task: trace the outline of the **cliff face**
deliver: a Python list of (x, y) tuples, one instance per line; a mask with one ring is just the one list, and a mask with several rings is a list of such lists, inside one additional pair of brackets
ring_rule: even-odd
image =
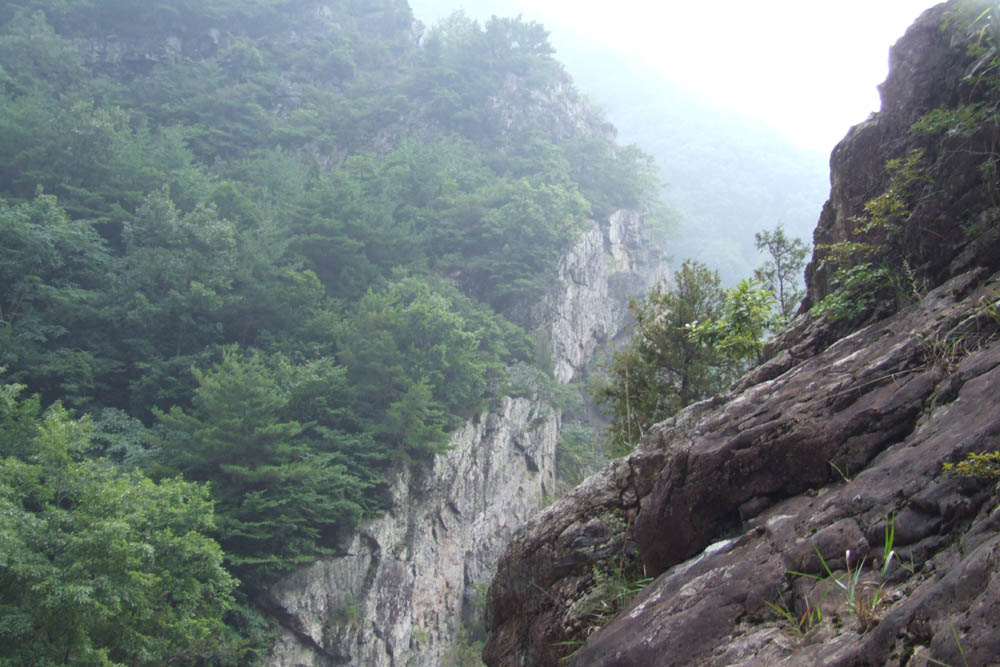
[(401, 476), (393, 487), (393, 511), (362, 529), (352, 542), (345, 557), (321, 561), (288, 576), (273, 588), (274, 614), (283, 621), (283, 634), (272, 654), (271, 665), (439, 665), (442, 653), (451, 645), (461, 620), (465, 595), (472, 592), (472, 585), (489, 580), (499, 552), (513, 529), (526, 520), (554, 490), (554, 454), (559, 423), (558, 414), (536, 400), (506, 398), (493, 410), (468, 423), (452, 437), (452, 451), (438, 458), (426, 477)]
[[(866, 215), (865, 204), (893, 185), (885, 163), (920, 152), (925, 176), (934, 184), (915, 205), (909, 220), (901, 227), (899, 243), (905, 247), (916, 280), (931, 286), (978, 265), (990, 264), (999, 232), (986, 218), (995, 213), (997, 172), (992, 167), (997, 148), (996, 121), (944, 123), (938, 132), (914, 130), (914, 123), (935, 111), (983, 112), (995, 102), (995, 81), (984, 75), (996, 55), (996, 46), (985, 42), (998, 25), (982, 21), (969, 25), (990, 2), (967, 1), (944, 3), (926, 12), (890, 51), (890, 73), (879, 89), (882, 103), (880, 112), (851, 129), (831, 155), (831, 191), (813, 236), (817, 248), (844, 241), (878, 242), (877, 231), (858, 233), (859, 221)], [(819, 301), (831, 291), (831, 266), (820, 250), (806, 270), (808, 295), (804, 309)]]
[[(962, 106), (996, 111), (996, 86), (976, 76), (996, 61), (996, 50), (975, 37), (986, 4), (949, 2), (926, 12), (892, 50), (892, 73), (881, 89), (884, 110), (852, 130), (832, 154), (832, 192), (816, 232), (817, 243), (876, 242), (859, 221), (892, 184), (885, 162), (923, 150), (922, 194), (894, 233), (902, 239), (912, 296), (836, 322), (803, 313), (769, 348), (770, 358), (722, 396), (690, 407), (650, 432), (631, 456), (616, 461), (531, 521), (503, 554), (487, 600), (487, 665), (522, 665), (577, 665), (994, 665), (1000, 648), (996, 625), (1000, 604), (996, 570), (1000, 560), (1000, 514), (996, 484), (942, 473), (942, 464), (1000, 448), (1000, 339), (997, 180), (990, 167), (1000, 141), (995, 119), (953, 124), (939, 132), (912, 132), (913, 123), (935, 109), (951, 119)], [(835, 289), (828, 257), (820, 247), (807, 275), (810, 300), (815, 304)], [(645, 574), (654, 578), (616, 615), (617, 608)]]
[[(537, 398), (502, 398), (496, 406), (467, 423), (453, 435), (451, 452), (437, 457), (431, 470), (423, 475), (398, 477), (392, 490), (393, 510), (364, 527), (354, 538), (345, 557), (324, 560), (290, 574), (272, 588), (269, 611), (283, 623), (282, 635), (268, 662), (275, 665), (437, 666), (458, 635), (463, 614), (471, 613), (467, 603), (493, 575), (497, 559), (516, 528), (534, 514), (555, 491), (555, 453), (560, 417), (559, 411)], [(626, 296), (644, 291), (659, 274), (658, 255), (650, 251), (638, 214), (621, 210), (602, 224), (595, 223), (562, 260), (559, 279), (542, 306), (531, 309), (540, 333), (552, 342), (553, 358), (559, 380), (568, 381), (583, 367), (599, 341), (614, 335), (624, 322)]]
[(584, 232), (579, 242), (561, 258), (558, 269), (558, 287), (539, 303), (530, 307), (524, 319), (551, 355), (555, 377), (560, 382), (569, 382), (576, 378), (592, 358), (599, 345), (613, 339), (629, 316), (628, 305), (630, 297), (644, 294), (652, 284), (669, 279), (667, 266), (661, 253), (652, 241), (640, 215), (633, 211), (619, 210), (600, 224), (592, 223)]

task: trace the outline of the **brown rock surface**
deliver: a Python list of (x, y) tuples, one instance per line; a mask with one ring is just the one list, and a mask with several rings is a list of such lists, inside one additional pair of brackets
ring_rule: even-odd
[[(503, 555), (486, 604), (490, 636), (484, 657), (488, 665), (559, 665), (570, 653), (572, 665), (1000, 665), (1000, 511), (996, 484), (942, 474), (942, 463), (961, 460), (970, 452), (1000, 450), (1000, 259), (996, 180), (962, 156), (996, 154), (1000, 139), (996, 124), (929, 137), (909, 132), (912, 122), (931, 109), (974, 100), (967, 75), (978, 66), (959, 21), (946, 21), (960, 5), (953, 1), (928, 11), (893, 49), (891, 75), (882, 88), (884, 110), (853, 130), (834, 152), (831, 198), (822, 214), (815, 239), (825, 243), (849, 239), (866, 202), (886, 189), (885, 161), (923, 147), (934, 186), (905, 221), (906, 250), (923, 262), (913, 270), (929, 289), (910, 306), (884, 306), (862, 320), (833, 323), (803, 314), (769, 348), (770, 360), (747, 375), (727, 395), (690, 407), (652, 430), (629, 458), (618, 460), (529, 523)], [(843, 581), (860, 567), (859, 600), (878, 592), (883, 599), (864, 624), (851, 613), (848, 596), (828, 576), (827, 566)], [(815, 303), (829, 292), (828, 269), (816, 258), (807, 275), (810, 297)], [(620, 611), (618, 602), (643, 572), (654, 579)], [(896, 555), (882, 573), (888, 523)], [(819, 606), (824, 617), (794, 628), (805, 613)], [(783, 619), (772, 605), (788, 610)]]

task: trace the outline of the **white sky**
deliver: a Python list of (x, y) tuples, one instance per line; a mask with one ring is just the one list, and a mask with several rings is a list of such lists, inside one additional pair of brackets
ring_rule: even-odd
[(876, 87), (887, 75), (888, 49), (923, 10), (937, 3), (932, 0), (666, 0), (659, 2), (630, 0), (410, 0), (416, 17), (429, 23), (461, 7), (473, 18), (484, 19), (494, 14), (540, 21), (551, 31), (553, 44), (588, 42), (639, 58), (674, 82), (722, 106), (765, 121), (801, 146), (829, 152), (850, 126), (864, 120), (879, 104)]

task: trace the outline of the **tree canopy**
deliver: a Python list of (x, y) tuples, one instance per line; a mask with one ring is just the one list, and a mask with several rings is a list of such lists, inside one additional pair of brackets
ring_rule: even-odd
[[(718, 274), (697, 261), (686, 260), (675, 274), (669, 288), (656, 284), (645, 298), (630, 302), (635, 327), (630, 340), (616, 351), (590, 389), (595, 400), (610, 420), (606, 442), (609, 455), (618, 456), (628, 453), (647, 429), (691, 404), (721, 392), (742, 373), (763, 360), (765, 342), (770, 335), (785, 325), (802, 297), (799, 277), (808, 247), (799, 239), (789, 239), (780, 223), (773, 229), (756, 233), (758, 249), (768, 253), (768, 257), (752, 278), (743, 279), (733, 289), (722, 290)], [(581, 448), (572, 440), (567, 440), (567, 453), (578, 458)]]
[[(495, 18), (482, 25), (458, 14), (415, 41), (412, 14), (403, 0), (353, 0), (316, 6), (302, 0), (17, 0), (0, 5), (0, 349), (6, 379), (38, 398), (14, 399), (4, 419), (5, 554), (18, 554), (17, 565), (3, 568), (5, 645), (51, 630), (45, 639), (1, 658), (20, 664), (75, 662), (146, 664), (192, 661), (218, 652), (219, 618), (237, 615), (232, 601), (302, 562), (342, 550), (344, 535), (385, 508), (387, 481), (403, 466), (424, 466), (448, 447), (450, 431), (508, 386), (508, 366), (532, 362), (532, 340), (512, 317), (549, 290), (559, 255), (577, 239), (588, 218), (626, 205), (656, 210), (654, 166), (639, 150), (617, 146), (602, 133), (555, 122), (541, 100), (572, 91), (541, 26), (518, 19)], [(128, 604), (163, 611), (123, 619)], [(236, 594), (222, 564), (244, 584)], [(56, 630), (60, 609), (73, 621)], [(514, 123), (509, 109), (529, 109)]]
[(703, 264), (688, 260), (674, 273), (671, 289), (656, 285), (645, 298), (631, 301), (630, 308), (635, 320), (635, 330), (629, 342), (614, 354), (604, 377), (598, 380), (593, 389), (594, 398), (611, 418), (608, 441), (611, 453), (619, 455), (630, 450), (646, 430), (684, 407), (721, 391), (733, 377), (733, 366), (708, 342), (693, 335), (691, 326), (720, 317), (724, 311), (725, 297), (718, 275)]
[(216, 528), (207, 487), (171, 477), (155, 482), (138, 472), (124, 472), (105, 459), (89, 459), (84, 454), (91, 445), (93, 428), (89, 419), (74, 420), (58, 403), (43, 411), (37, 398), (21, 399), (21, 385), (0, 385), (0, 664), (33, 664), (150, 665), (217, 657), (229, 651), (222, 641), (224, 615), (232, 605), (236, 581), (223, 569), (223, 551), (209, 535)]

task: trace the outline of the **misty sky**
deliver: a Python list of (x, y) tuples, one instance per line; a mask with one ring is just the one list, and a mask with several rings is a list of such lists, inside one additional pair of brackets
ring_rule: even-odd
[[(684, 0), (615, 0), (410, 0), (416, 16), (429, 24), (461, 7), (473, 18), (484, 19), (491, 15), (516, 16), (546, 24), (557, 50), (565, 45), (594, 44), (596, 48), (609, 48), (639, 58), (671, 80), (722, 106), (766, 121), (799, 145), (828, 153), (850, 126), (865, 119), (879, 105), (876, 87), (887, 75), (888, 49), (923, 10), (935, 4), (932, 0), (718, 0), (703, 2)], [(566, 58), (570, 75), (573, 71), (572, 60)]]

